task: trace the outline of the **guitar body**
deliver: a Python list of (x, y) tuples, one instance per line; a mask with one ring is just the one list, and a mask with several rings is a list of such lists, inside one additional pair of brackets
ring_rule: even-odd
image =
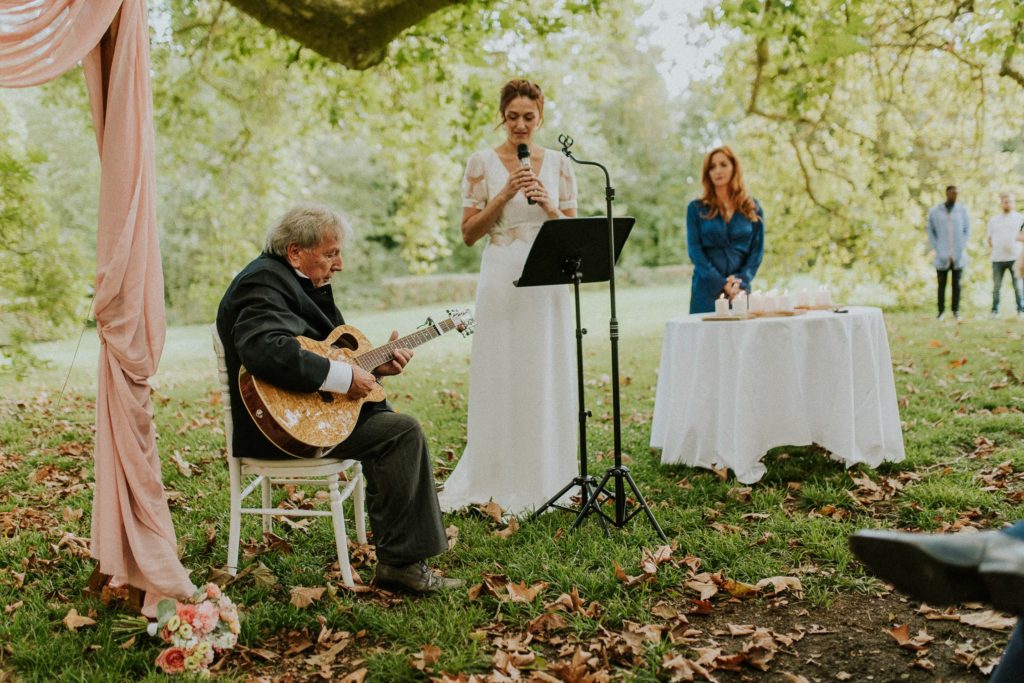
[[(344, 394), (322, 391), (306, 393), (286, 390), (255, 377), (242, 367), (239, 373), (239, 386), (243, 402), (261, 432), (280, 449), (296, 457), (311, 458), (320, 457), (346, 439), (355, 427), (363, 403), (382, 401), (386, 398), (383, 387), (378, 384), (366, 397), (352, 400)], [(322, 342), (301, 336), (296, 338), (302, 348), (327, 358), (356, 364), (349, 359), (372, 349), (372, 345), (362, 332), (349, 324), (336, 327)]]

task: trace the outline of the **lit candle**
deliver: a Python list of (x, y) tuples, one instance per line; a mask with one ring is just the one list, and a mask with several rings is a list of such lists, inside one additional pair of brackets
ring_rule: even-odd
[(720, 316), (727, 316), (729, 313), (729, 302), (723, 293), (719, 298), (715, 300), (715, 315)]
[(764, 308), (763, 294), (759, 291), (755, 291), (751, 293), (748, 303), (750, 312), (762, 312)]
[(810, 299), (809, 294), (807, 288), (802, 288), (799, 292), (797, 296), (797, 306), (807, 308), (810, 304)]

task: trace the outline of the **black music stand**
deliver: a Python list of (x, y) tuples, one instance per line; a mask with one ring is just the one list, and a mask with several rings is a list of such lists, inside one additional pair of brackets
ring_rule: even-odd
[[(602, 490), (595, 477), (588, 475), (587, 466), (586, 421), (592, 414), (585, 406), (582, 339), (586, 331), (581, 325), (579, 285), (585, 282), (602, 282), (610, 280), (611, 259), (609, 254), (608, 225), (606, 217), (551, 219), (542, 225), (524, 265), (522, 275), (512, 283), (518, 287), (572, 284), (575, 304), (577, 373), (579, 417), (579, 474), (532, 514), (534, 519), (550, 507), (579, 513), (573, 529), (591, 512), (596, 512), (603, 529), (608, 532), (604, 517), (597, 506), (589, 504)], [(615, 260), (617, 260), (635, 220), (631, 217), (614, 218)], [(581, 506), (578, 510), (557, 503), (573, 486), (580, 486)]]

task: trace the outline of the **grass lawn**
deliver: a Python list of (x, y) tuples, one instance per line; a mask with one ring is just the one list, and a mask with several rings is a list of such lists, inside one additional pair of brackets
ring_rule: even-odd
[[(908, 459), (876, 470), (843, 468), (814, 447), (778, 448), (767, 455), (768, 475), (751, 488), (709, 471), (663, 465), (648, 445), (663, 321), (685, 311), (687, 296), (678, 288), (620, 288), (623, 447), (630, 468), (671, 541), (666, 549), (642, 516), (606, 538), (593, 519), (569, 534), (570, 515), (558, 511), (515, 527), (476, 512), (445, 518), (458, 532), (454, 547), (436, 566), (479, 589), (423, 598), (346, 591), (340, 587), (329, 523), (274, 526), (279, 538), (261, 539), (256, 519), (243, 526), (243, 565), (261, 563), (267, 571), (251, 572), (226, 589), (245, 608), (240, 646), (225, 658), (216, 675), (225, 680), (440, 680), (527, 680), (705, 680), (700, 667), (717, 680), (782, 680), (784, 672), (810, 680), (868, 680), (985, 680), (979, 671), (1005, 644), (1006, 630), (978, 629), (956, 619), (930, 621), (864, 573), (847, 548), (847, 536), (858, 528), (877, 526), (930, 530), (995, 528), (1024, 516), (1024, 421), (1024, 324), (1011, 318), (937, 322), (925, 311), (886, 314)], [(88, 331), (61, 401), (57, 397), (74, 353), (75, 341), (39, 347), (54, 365), (18, 384), (2, 379), (0, 409), (0, 680), (154, 680), (159, 642), (143, 638), (127, 649), (110, 629), (118, 609), (82, 591), (93, 565), (84, 548), (89, 532), (96, 341)], [(170, 329), (154, 401), (165, 479), (183, 560), (197, 583), (225, 561), (228, 499), (222, 424), (207, 326)], [(419, 417), (430, 439), (439, 479), (446, 476), (464, 447), (469, 341), (452, 334), (420, 348), (406, 375), (388, 381), (388, 392), (396, 408)], [(609, 467), (612, 436), (606, 290), (594, 287), (584, 293), (592, 471)], [(347, 315), (373, 340), (383, 341), (392, 327), (408, 333), (429, 314), (444, 317), (439, 307)], [(940, 634), (924, 653), (900, 647), (886, 632), (902, 622)], [(290, 604), (292, 587), (330, 587), (309, 607)], [(72, 607), (95, 622), (73, 633), (61, 622)], [(354, 550), (357, 572), (369, 580), (371, 549)], [(171, 459), (175, 454), (191, 466), (189, 477)], [(757, 590), (747, 587), (780, 576)]]

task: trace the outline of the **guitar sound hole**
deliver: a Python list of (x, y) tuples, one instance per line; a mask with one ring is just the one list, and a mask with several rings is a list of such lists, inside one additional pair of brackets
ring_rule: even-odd
[(333, 394), (330, 392), (321, 390), (317, 392), (324, 403), (329, 403), (333, 402), (334, 398)]
[(333, 344), (333, 346), (346, 349), (355, 350), (358, 348), (358, 341), (351, 333), (343, 333)]

